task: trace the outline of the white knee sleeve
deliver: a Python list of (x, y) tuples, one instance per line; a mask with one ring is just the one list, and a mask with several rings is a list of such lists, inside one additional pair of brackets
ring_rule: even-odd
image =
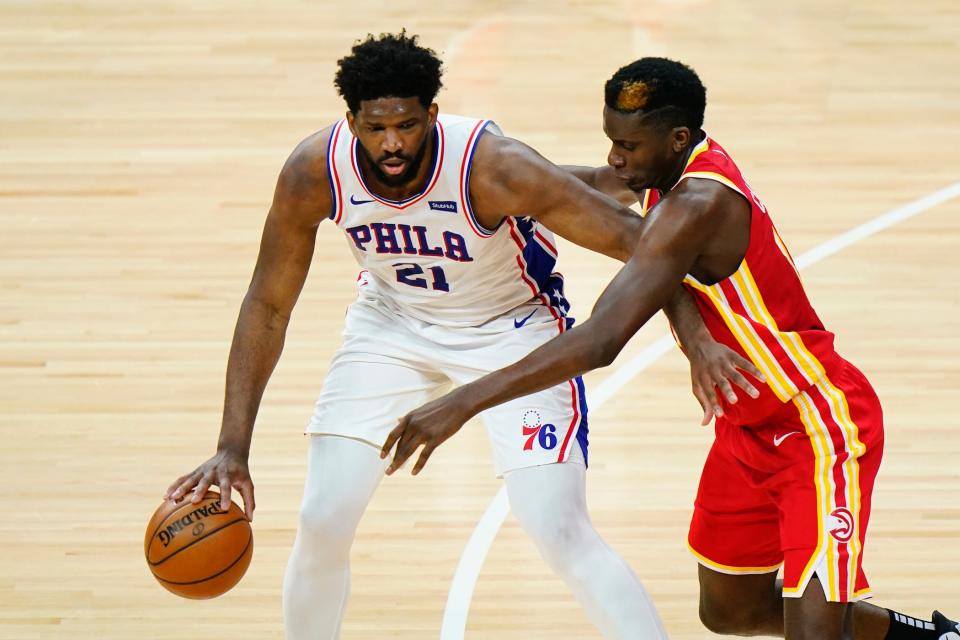
[(307, 476), (297, 535), (284, 578), (284, 614), (287, 640), (325, 640), (337, 638), (349, 591), (349, 553), (356, 529), (369, 501), (382, 478), (387, 462), (379, 459), (379, 451), (369, 444), (337, 436), (310, 436)]
[(551, 568), (567, 583), (591, 620), (606, 638), (655, 640), (667, 638), (655, 608), (639, 580), (624, 560), (604, 542), (592, 525), (587, 511), (585, 495), (585, 467), (575, 461), (521, 469), (507, 473), (505, 479), (512, 511)]

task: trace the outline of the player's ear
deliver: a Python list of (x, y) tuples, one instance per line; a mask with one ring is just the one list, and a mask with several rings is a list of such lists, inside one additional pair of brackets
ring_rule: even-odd
[(439, 108), (437, 103), (431, 103), (428, 108), (429, 126), (432, 127), (436, 124)]
[(352, 134), (356, 137), (355, 121), (355, 115), (352, 111), (348, 110), (346, 113), (346, 119), (350, 130)]
[(671, 141), (672, 149), (675, 153), (679, 153), (685, 150), (691, 142), (691, 133), (688, 127), (674, 127), (671, 132)]

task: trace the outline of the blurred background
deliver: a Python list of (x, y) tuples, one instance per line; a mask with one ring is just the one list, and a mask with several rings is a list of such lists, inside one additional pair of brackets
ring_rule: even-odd
[[(341, 117), (346, 109), (331, 84), (336, 62), (364, 35), (407, 28), (446, 61), (441, 111), (489, 118), (557, 163), (604, 164), (608, 146), (601, 129), (602, 83), (621, 65), (646, 55), (665, 55), (693, 65), (708, 88), (706, 129), (738, 162), (796, 255), (853, 227), (960, 182), (960, 13), (954, 0), (766, 3), (754, 0), (379, 2), (0, 1), (0, 356), (0, 639), (283, 638), (279, 586), (295, 530), (306, 460), (303, 430), (339, 339), (345, 306), (352, 300), (357, 269), (337, 229), (321, 227), (312, 273), (293, 318), (283, 357), (264, 398), (250, 461), (258, 496), (253, 564), (241, 585), (216, 601), (181, 601), (154, 582), (140, 552), (144, 526), (168, 484), (213, 454), (219, 425), (226, 354), (279, 168), (298, 141)], [(879, 603), (924, 618), (934, 606), (960, 616), (960, 489), (957, 387), (960, 377), (957, 288), (960, 197), (922, 205), (922, 213), (821, 261), (803, 272), (808, 291), (843, 354), (867, 373), (884, 401), (888, 435), (864, 562)], [(592, 411), (589, 501), (596, 526), (642, 576), (674, 638), (710, 638), (697, 619), (696, 564), (684, 545), (699, 471), (712, 437), (691, 394), (684, 358), (674, 349)], [(473, 423), (440, 449), (423, 475), (389, 477), (373, 501), (353, 549), (353, 588), (343, 638), (438, 638), (450, 581), (471, 533), (498, 489), (481, 424)], [(592, 638), (598, 635), (510, 517), (491, 546), (469, 606), (467, 638)], [(583, 317), (618, 265), (562, 242), (560, 264), (576, 314)], [(614, 366), (587, 377), (595, 390), (667, 331), (659, 317), (634, 340)]]

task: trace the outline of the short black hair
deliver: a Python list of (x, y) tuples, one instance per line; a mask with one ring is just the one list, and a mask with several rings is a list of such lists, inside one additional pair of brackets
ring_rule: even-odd
[(406, 98), (415, 96), (426, 109), (433, 101), (441, 87), (442, 63), (433, 50), (420, 46), (416, 35), (409, 35), (403, 30), (398, 34), (384, 33), (377, 37), (370, 34), (364, 41), (359, 41), (352, 47), (351, 54), (339, 60), (334, 82), (340, 95), (344, 98), (351, 112), (355, 113), (359, 110), (361, 101), (390, 97)]
[(656, 57), (645, 57), (620, 68), (605, 84), (605, 104), (610, 108), (622, 113), (636, 113), (653, 114), (657, 121), (669, 127), (686, 126), (696, 132), (702, 127), (706, 102), (706, 89), (693, 69), (677, 61)]

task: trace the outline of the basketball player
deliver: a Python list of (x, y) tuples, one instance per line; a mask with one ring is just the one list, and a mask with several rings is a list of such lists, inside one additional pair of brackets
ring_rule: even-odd
[[(338, 637), (349, 589), (349, 552), (358, 523), (386, 468), (379, 451), (397, 418), (443, 392), (450, 383), (463, 384), (514, 361), (572, 325), (560, 275), (552, 272), (557, 257), (553, 237), (540, 223), (581, 245), (625, 261), (639, 236), (640, 217), (541, 158), (529, 147), (500, 135), (491, 121), (439, 114), (434, 99), (440, 87), (441, 61), (403, 33), (367, 39), (340, 61), (335, 82), (349, 109), (345, 119), (301, 142), (282, 169), (265, 227), (256, 268), (240, 313), (229, 360), (223, 421), (216, 455), (169, 487), (167, 496), (178, 500), (191, 491), (196, 502), (212, 484), (220, 486), (225, 507), (233, 485), (241, 492), (248, 515), (253, 516), (254, 498), (247, 462), (255, 418), (265, 385), (280, 355), (286, 327), (310, 265), (318, 226), (327, 218), (342, 230), (362, 269), (357, 300), (348, 310), (342, 348), (336, 353), (307, 431), (310, 435), (308, 471), (297, 536), (284, 580), (284, 611), (287, 637), (292, 640)], [(550, 566), (565, 580), (595, 625), (610, 638), (664, 638), (663, 628), (638, 578), (592, 527), (586, 508), (584, 478), (587, 455), (587, 410), (582, 379), (573, 377), (484, 414), (498, 474), (504, 476), (511, 508)], [(758, 394), (736, 371), (717, 378), (722, 387), (729, 378)], [(731, 351), (733, 362), (753, 371), (753, 365)], [(689, 316), (701, 323), (691, 299)], [(538, 438), (522, 435), (535, 424)]]
[[(645, 228), (630, 260), (603, 293), (587, 322), (555, 338), (515, 364), (471, 383), (407, 415), (385, 442), (383, 456), (397, 443), (391, 473), (422, 444), (425, 448), (413, 470), (420, 470), (435, 447), (475, 414), (610, 363), (632, 335), (671, 298), (681, 281), (694, 296), (707, 331), (699, 342), (690, 331), (683, 341), (692, 363), (694, 385), (717, 349), (710, 337), (749, 358), (764, 374), (758, 397), (720, 398), (724, 414), (716, 419), (716, 440), (704, 466), (688, 541), (699, 562), (701, 620), (713, 632), (740, 635), (783, 635), (795, 639), (923, 639), (960, 640), (960, 625), (935, 611), (932, 621), (922, 621), (862, 602), (871, 593), (861, 563), (874, 482), (882, 454), (883, 429), (880, 403), (865, 376), (834, 350), (834, 335), (825, 329), (809, 302), (791, 258), (766, 209), (724, 149), (702, 131), (706, 91), (694, 71), (680, 63), (660, 58), (644, 58), (618, 70), (605, 86), (604, 131), (613, 143), (606, 169), (577, 169), (580, 178), (621, 198), (627, 189), (644, 204)], [(776, 579), (782, 564), (784, 580)]]

